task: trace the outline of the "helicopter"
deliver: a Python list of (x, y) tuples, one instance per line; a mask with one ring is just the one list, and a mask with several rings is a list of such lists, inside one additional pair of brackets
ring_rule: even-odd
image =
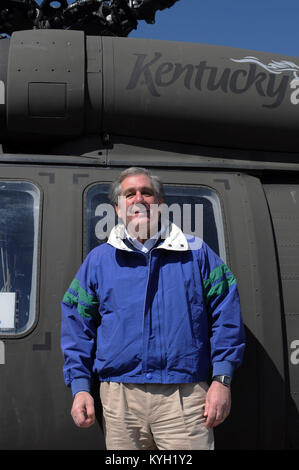
[[(62, 371), (63, 360), (60, 347), (60, 302), (72, 278), (89, 251), (105, 240), (113, 214), (107, 218), (109, 185), (122, 170), (131, 166), (146, 167), (163, 179), (167, 204), (191, 205), (190, 229), (201, 236), (230, 266), (238, 281), (243, 319), (246, 329), (247, 343), (243, 365), (235, 374), (232, 386), (232, 411), (226, 421), (215, 429), (216, 450), (299, 449), (299, 309), (299, 159), (298, 154), (299, 58), (223, 46), (131, 38), (127, 37), (141, 19), (153, 25), (156, 12), (173, 6), (177, 0), (79, 0), (69, 5), (65, 0), (45, 0), (39, 5), (33, 0), (2, 0), (0, 11), (0, 274), (0, 396), (0, 450), (90, 450), (105, 449), (101, 418), (101, 404), (97, 403), (98, 425), (83, 431), (75, 427), (70, 416), (72, 397), (63, 380)], [(198, 227), (195, 222), (195, 207), (202, 206), (203, 223)]]

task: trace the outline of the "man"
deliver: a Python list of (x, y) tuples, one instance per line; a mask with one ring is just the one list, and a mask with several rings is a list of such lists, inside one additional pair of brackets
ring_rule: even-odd
[[(122, 173), (112, 186), (111, 195), (117, 213), (123, 222), (114, 227), (107, 242), (91, 251), (83, 263), (65, 295), (62, 304), (62, 347), (65, 358), (64, 372), (66, 384), (72, 388), (74, 400), (71, 413), (77, 427), (89, 427), (95, 422), (94, 401), (89, 391), (92, 373), (99, 379), (107, 449), (127, 450), (132, 449), (214, 449), (213, 429), (229, 415), (231, 403), (230, 382), (235, 368), (241, 364), (244, 347), (244, 330), (241, 319), (239, 299), (235, 278), (223, 261), (200, 239), (183, 234), (174, 224), (167, 224), (159, 217), (163, 199), (163, 187), (159, 179), (143, 168), (130, 168)], [(212, 372), (211, 386), (207, 385), (211, 368)]]

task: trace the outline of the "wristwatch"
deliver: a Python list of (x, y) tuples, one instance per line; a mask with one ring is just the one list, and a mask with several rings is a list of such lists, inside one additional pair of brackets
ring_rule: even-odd
[(226, 386), (226, 387), (230, 388), (231, 382), (231, 377), (226, 375), (217, 375), (212, 377), (213, 382), (214, 380), (219, 382)]

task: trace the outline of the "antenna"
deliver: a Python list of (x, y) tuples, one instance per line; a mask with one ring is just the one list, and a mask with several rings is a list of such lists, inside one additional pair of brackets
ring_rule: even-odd
[(138, 20), (145, 20), (147, 23), (154, 24), (156, 11), (172, 7), (178, 0), (78, 0), (69, 5), (66, 0), (43, 0), (40, 5), (34, 0), (1, 0), (0, 13), (0, 32), (11, 35), (14, 31), (32, 29), (66, 29), (83, 30), (87, 35), (118, 36), (126, 37), (132, 30), (137, 28)]

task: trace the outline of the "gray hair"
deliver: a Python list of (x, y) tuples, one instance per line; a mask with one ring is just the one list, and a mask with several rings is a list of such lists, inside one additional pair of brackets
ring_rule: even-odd
[(152, 175), (149, 170), (139, 167), (131, 167), (120, 173), (120, 174), (116, 179), (111, 185), (109, 195), (110, 199), (112, 203), (117, 204), (119, 197), (121, 193), (121, 184), (123, 180), (129, 176), (140, 174), (144, 174), (150, 178), (155, 194), (159, 200), (164, 198), (164, 191), (163, 184), (159, 177)]

